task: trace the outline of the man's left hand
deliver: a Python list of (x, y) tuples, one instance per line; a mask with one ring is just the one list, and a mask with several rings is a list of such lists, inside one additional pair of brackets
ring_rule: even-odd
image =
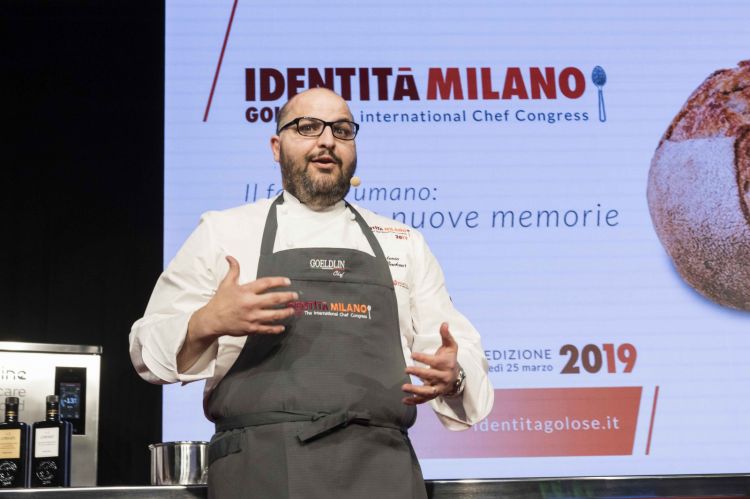
[(416, 361), (426, 365), (428, 367), (420, 367), (412, 366), (406, 368), (406, 373), (416, 376), (422, 380), (423, 385), (408, 384), (402, 385), (402, 390), (410, 395), (401, 400), (406, 405), (415, 405), (424, 403), (437, 397), (452, 392), (459, 374), (459, 368), (457, 360), (458, 346), (451, 334), (447, 323), (442, 323), (440, 329), (442, 344), (433, 356), (422, 353), (413, 353), (412, 358)]

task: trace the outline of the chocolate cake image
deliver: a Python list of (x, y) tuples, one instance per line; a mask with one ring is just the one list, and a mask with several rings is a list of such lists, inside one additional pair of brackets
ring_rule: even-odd
[(647, 198), (651, 217), (658, 237), (682, 278), (699, 293), (721, 305), (742, 310), (750, 310), (750, 60), (740, 62), (737, 68), (720, 70), (710, 75), (689, 97), (660, 140), (652, 160), (648, 178)]

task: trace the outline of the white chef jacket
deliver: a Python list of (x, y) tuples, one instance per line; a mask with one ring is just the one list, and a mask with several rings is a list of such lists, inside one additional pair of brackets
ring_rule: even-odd
[[(240, 284), (255, 280), (264, 225), (273, 200), (269, 199), (223, 211), (207, 212), (158, 280), (143, 317), (134, 323), (129, 337), (131, 359), (140, 376), (152, 383), (190, 382), (205, 379), (204, 403), (238, 357), (247, 337), (222, 336), (209, 347), (192, 367), (182, 374), (177, 371), (176, 357), (183, 344), (190, 315), (209, 301), (228, 270), (227, 255), (233, 256), (240, 264)], [(447, 321), (458, 346), (458, 361), (466, 373), (466, 386), (462, 397), (433, 399), (430, 403), (443, 425), (452, 430), (465, 429), (487, 416), (492, 407), (494, 392), (487, 374), (488, 367), (478, 333), (468, 320), (455, 309), (446, 290), (442, 270), (420, 233), (409, 227), (360, 207), (356, 207), (375, 235), (388, 260), (397, 299), (402, 348), (407, 365), (414, 365), (410, 352), (434, 353), (441, 345), (440, 324)], [(320, 211), (313, 211), (285, 191), (284, 202), (277, 210), (278, 229), (273, 250), (314, 247), (338, 247), (358, 250), (375, 255), (352, 214), (343, 201)]]

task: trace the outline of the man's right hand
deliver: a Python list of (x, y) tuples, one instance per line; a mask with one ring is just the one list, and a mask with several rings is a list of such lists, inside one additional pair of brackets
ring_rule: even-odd
[(278, 334), (285, 330), (278, 322), (294, 314), (294, 308), (277, 308), (299, 298), (296, 292), (265, 292), (270, 289), (283, 287), (291, 285), (290, 279), (283, 277), (264, 277), (245, 284), (239, 285), (240, 265), (234, 257), (226, 256), (229, 270), (217, 289), (215, 294), (205, 306), (195, 312), (190, 318), (185, 342), (177, 356), (178, 371), (183, 372), (192, 366), (215, 339), (223, 335), (244, 336), (251, 334)]

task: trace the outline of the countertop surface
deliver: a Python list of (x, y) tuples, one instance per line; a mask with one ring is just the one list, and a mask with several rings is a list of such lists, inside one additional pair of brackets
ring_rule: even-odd
[[(499, 497), (525, 499), (602, 498), (642, 498), (646, 497), (723, 498), (750, 497), (750, 474), (735, 475), (683, 475), (628, 477), (587, 477), (524, 479), (427, 481), (428, 496), (432, 499), (494, 499)], [(190, 499), (207, 497), (206, 486), (139, 486), (135, 487), (91, 487), (56, 489), (17, 489), (0, 491), (0, 497), (23, 499), (38, 497), (45, 499), (68, 498)]]

